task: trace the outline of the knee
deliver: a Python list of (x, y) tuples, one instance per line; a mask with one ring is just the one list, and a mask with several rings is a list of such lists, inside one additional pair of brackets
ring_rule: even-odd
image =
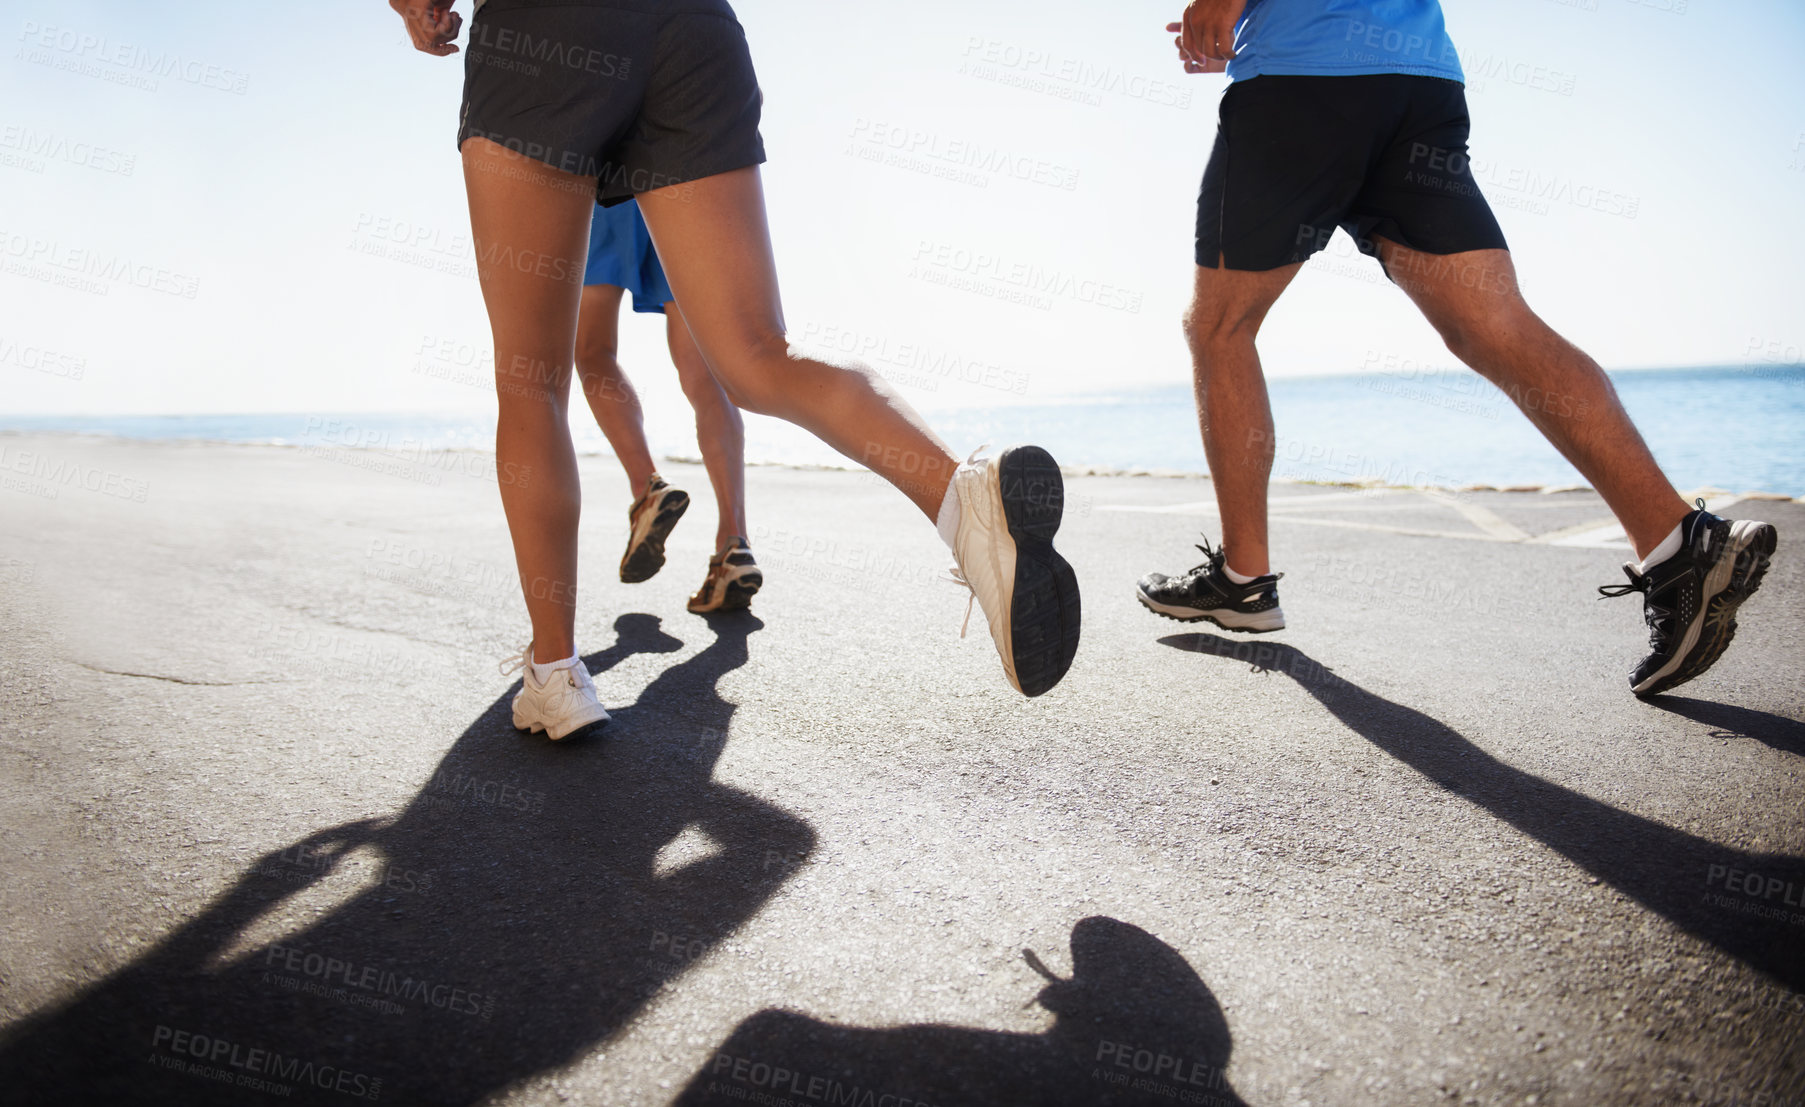
[(617, 359), (616, 347), (611, 343), (601, 342), (579, 343), (576, 352), (576, 365), (580, 388), (591, 403), (606, 401), (617, 403), (633, 403), (638, 399)]
[[(784, 405), (784, 397), (792, 392), (786, 385), (796, 368), (787, 339), (780, 333), (752, 337), (711, 352), (708, 363), (712, 371), (712, 379), (733, 405), (743, 410), (765, 415), (779, 415)], [(684, 385), (687, 395), (691, 386), (686, 380)]]
[(1226, 354), (1254, 345), (1258, 325), (1249, 320), (1226, 314), (1214, 305), (1199, 302), (1192, 305), (1182, 318), (1183, 331), (1197, 368), (1203, 372)]
[(1474, 329), (1457, 322), (1445, 321), (1436, 324), (1436, 329), (1449, 352), (1457, 359), (1466, 364), (1471, 365), (1477, 360), (1483, 360), (1478, 357), (1482, 344), (1476, 340)]
[(691, 405), (699, 411), (722, 403), (724, 399), (723, 388), (716, 380), (712, 371), (704, 361), (698, 357), (674, 359), (674, 363), (677, 370), (680, 388)]
[(1465, 364), (1483, 372), (1515, 345), (1532, 337), (1540, 321), (1526, 311), (1500, 311), (1486, 316), (1467, 318), (1446, 318), (1435, 321), (1436, 329), (1450, 353)]
[(705, 365), (700, 365), (695, 373), (680, 373), (680, 384), (694, 415), (698, 433), (705, 439), (719, 434), (731, 427), (740, 425), (740, 408), (723, 386), (718, 383)]
[(716, 382), (711, 374), (704, 367), (698, 379), (682, 378), (681, 382), (686, 398), (694, 413), (698, 427), (706, 429), (719, 429), (724, 420), (738, 420), (740, 407), (723, 387)]
[(498, 358), (495, 367), (495, 377), (498, 399), (503, 407), (513, 409), (547, 406), (558, 408), (565, 404), (570, 372), (570, 365), (529, 356), (512, 356), (504, 362)]
[(578, 369), (586, 376), (599, 374), (609, 376), (619, 375), (620, 370), (617, 347), (613, 341), (580, 333), (575, 348), (575, 357)]

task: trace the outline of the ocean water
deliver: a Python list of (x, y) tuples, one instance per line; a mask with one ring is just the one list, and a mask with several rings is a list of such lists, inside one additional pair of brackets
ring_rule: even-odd
[[(1270, 383), (1275, 425), (1276, 478), (1446, 486), (1585, 483), (1500, 392), (1465, 370), (1282, 379)], [(1805, 367), (1794, 365), (1613, 372), (1619, 394), (1667, 473), (1681, 490), (1706, 487), (1805, 496)], [(1039, 442), (1067, 465), (1203, 472), (1206, 468), (1188, 384), (1171, 387), (1077, 397), (1056, 402), (979, 408), (922, 408), (936, 430), (959, 450), (1024, 441)], [(54, 430), (139, 438), (366, 448), (405, 455), (440, 449), (492, 449), (492, 418), (380, 414), (267, 414), (109, 417), (0, 417), (0, 430)], [(748, 460), (765, 463), (846, 465), (846, 461), (803, 432), (774, 420), (747, 417)], [(697, 448), (683, 413), (660, 413), (647, 429), (657, 454), (694, 457)], [(580, 451), (609, 452), (586, 411), (576, 404), (572, 414)], [(1573, 405), (1562, 397), (1526, 397), (1556, 412)]]
[[(1505, 394), (1468, 370), (1283, 379), (1269, 382), (1275, 434), (1275, 477), (1457, 487), (1473, 484), (1585, 484), (1584, 479), (1536, 430)], [(1682, 490), (1705, 487), (1805, 496), (1805, 366), (1786, 367), (1627, 371), (1610, 374), (1623, 402), (1670, 479)], [(1093, 397), (1069, 404), (946, 413), (934, 428), (954, 443), (1038, 441), (1067, 464), (1206, 472), (1191, 390), (1188, 385), (1134, 394)], [(1570, 399), (1525, 397), (1557, 413), (1575, 410)]]

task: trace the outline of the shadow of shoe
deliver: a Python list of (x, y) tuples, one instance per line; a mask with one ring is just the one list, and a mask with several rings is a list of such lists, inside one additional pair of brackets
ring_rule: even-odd
[(1660, 695), (1644, 700), (1647, 704), (1717, 729), (1727, 736), (1752, 738), (1780, 751), (1805, 756), (1805, 724), (1761, 711), (1674, 695)]

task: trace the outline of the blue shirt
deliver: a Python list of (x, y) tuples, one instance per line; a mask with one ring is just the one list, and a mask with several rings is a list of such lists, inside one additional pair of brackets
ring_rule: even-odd
[(1227, 75), (1235, 82), (1262, 75), (1351, 75), (1396, 73), (1446, 78), (1464, 83), (1464, 76), (1453, 44), (1446, 31), (1439, 0), (1249, 0), (1235, 32), (1235, 57), (1228, 62)]

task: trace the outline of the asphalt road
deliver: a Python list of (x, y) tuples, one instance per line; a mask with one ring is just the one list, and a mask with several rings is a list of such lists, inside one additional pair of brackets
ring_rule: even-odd
[(1460, 495), (1275, 485), (1274, 533), (1289, 630), (1253, 640), (1156, 619), (1132, 601), (1138, 575), (1193, 565), (1195, 534), (1216, 529), (1207, 480), (1074, 477), (1060, 543), (1085, 587), (1084, 644), (1064, 685), (1032, 702), (1009, 691), (981, 624), (959, 639), (965, 604), (934, 531), (869, 475), (759, 468), (750, 473), (753, 543), (768, 578), (751, 616), (705, 620), (684, 612), (710, 546), (712, 502), (699, 468), (666, 466), (697, 499), (660, 577), (633, 587), (614, 580), (628, 493), (610, 459), (586, 459), (585, 580), (578, 635), (615, 722), (597, 739), (559, 746), (513, 732), (497, 666), (527, 638), (490, 464), (481, 457), (0, 437), (0, 1100), (38, 1103), (932, 1104), (1793, 1104), (1805, 1101), (1805, 684), (1800, 503), (1724, 506), (1778, 524), (1782, 547), (1729, 655), (1706, 677), (1647, 704), (1628, 695), (1626, 675), (1645, 645), (1638, 600), (1596, 601), (1626, 555), (1591, 493)]

